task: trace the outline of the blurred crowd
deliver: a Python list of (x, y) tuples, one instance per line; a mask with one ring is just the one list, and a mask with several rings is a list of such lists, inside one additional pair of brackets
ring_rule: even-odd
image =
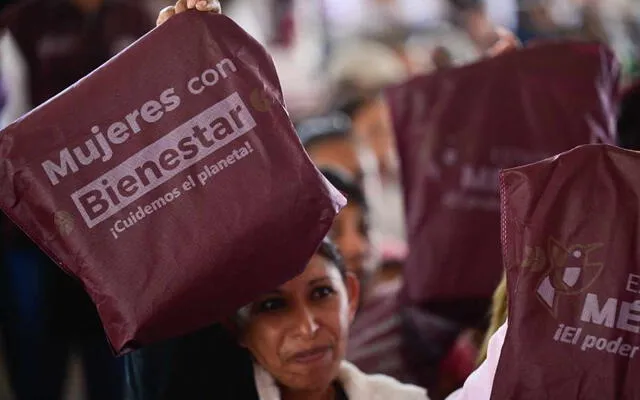
[[(330, 233), (348, 264), (364, 286), (364, 300), (353, 328), (348, 358), (367, 373), (381, 372), (428, 388), (433, 400), (455, 391), (475, 367), (489, 321), (463, 327), (438, 318), (425, 322), (432, 332), (406, 336), (406, 319), (399, 319), (397, 294), (402, 286), (401, 271), (407, 248), (400, 174), (392, 129), (381, 93), (384, 88), (416, 75), (470, 63), (484, 56), (496, 41), (496, 25), (512, 31), (523, 45), (539, 40), (567, 38), (603, 42), (613, 49), (622, 65), (622, 86), (631, 86), (640, 76), (640, 0), (223, 0), (224, 12), (268, 48), (276, 63), (289, 111), (308, 154), (329, 180), (349, 198), (349, 205), (338, 217)], [(124, 362), (113, 358), (93, 306), (78, 283), (66, 276), (2, 215), (0, 274), (1, 318), (0, 399), (122, 399), (126, 397)], [(77, 81), (153, 28), (158, 11), (171, 2), (160, 0), (2, 0), (0, 4), (0, 82), (1, 126), (9, 123)], [(421, 361), (413, 363), (401, 354), (408, 345)]]

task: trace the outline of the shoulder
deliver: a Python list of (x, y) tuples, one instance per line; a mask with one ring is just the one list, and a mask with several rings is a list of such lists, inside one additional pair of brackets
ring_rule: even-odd
[(368, 375), (364, 373), (352, 364), (345, 361), (341, 364), (339, 376), (339, 380), (350, 400), (359, 400), (363, 399), (374, 400), (390, 399), (399, 400), (428, 400), (426, 390), (417, 386), (402, 383), (390, 377), (383, 375)]

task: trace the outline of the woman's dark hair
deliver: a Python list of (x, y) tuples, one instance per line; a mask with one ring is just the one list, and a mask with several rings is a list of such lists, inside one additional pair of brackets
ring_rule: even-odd
[(317, 250), (317, 254), (318, 254), (327, 260), (333, 263), (338, 269), (344, 280), (347, 270), (342, 256), (337, 248), (333, 242), (329, 238), (325, 237)]
[(329, 182), (345, 196), (350, 204), (356, 204), (364, 210), (368, 210), (366, 199), (363, 191), (358, 183), (346, 173), (336, 168), (324, 167), (319, 170)]

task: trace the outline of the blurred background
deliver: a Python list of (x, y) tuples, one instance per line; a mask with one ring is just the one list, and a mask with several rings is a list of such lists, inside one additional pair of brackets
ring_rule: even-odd
[[(576, 38), (606, 42), (613, 48), (624, 65), (627, 83), (638, 73), (638, 47), (640, 43), (640, 1), (634, 0), (230, 0), (222, 2), (226, 13), (234, 18), (244, 28), (268, 47), (275, 59), (283, 84), (289, 108), (295, 118), (301, 118), (330, 107), (340, 83), (350, 79), (375, 80), (382, 71), (367, 71), (363, 64), (379, 62), (386, 67), (387, 79), (391, 79), (393, 63), (400, 62), (409, 74), (423, 73), (434, 69), (443, 55), (438, 49), (443, 45), (453, 64), (459, 65), (474, 61), (479, 55), (491, 25), (501, 25), (513, 31), (523, 43), (538, 39), (563, 38)], [(156, 0), (150, 8), (154, 13), (164, 2)]]
[[(340, 145), (322, 147), (317, 140), (306, 148), (318, 164), (336, 164), (347, 171), (362, 188), (369, 204), (370, 222), (352, 237), (347, 237), (347, 228), (334, 235), (347, 260), (368, 265), (379, 272), (373, 280), (379, 284), (397, 281), (406, 249), (401, 193), (392, 136), (375, 101), (380, 89), (418, 74), (474, 62), (495, 42), (495, 25), (511, 30), (524, 45), (537, 40), (569, 38), (607, 43), (623, 64), (623, 86), (628, 86), (640, 76), (640, 0), (221, 0), (225, 12), (266, 47), (275, 59), (290, 114), (302, 136), (349, 136), (357, 144), (355, 156), (337, 151)], [(81, 290), (25, 242), (8, 222), (3, 220), (1, 272), (2, 298), (0, 334), (4, 344), (0, 352), (0, 399), (70, 399), (124, 399), (124, 392), (104, 390), (125, 385), (121, 364), (110, 359), (109, 349), (93, 310)], [(0, 45), (2, 124), (7, 124), (91, 71), (153, 27), (159, 10), (172, 2), (161, 0), (41, 0), (37, 1), (1, 0), (0, 7), (2, 38)], [(441, 367), (451, 374), (440, 379), (442, 394), (455, 388), (474, 367), (479, 332), (463, 331), (457, 339), (454, 352), (447, 350)], [(65, 314), (87, 322), (81, 326), (70, 324)], [(337, 111), (349, 121), (325, 117)]]

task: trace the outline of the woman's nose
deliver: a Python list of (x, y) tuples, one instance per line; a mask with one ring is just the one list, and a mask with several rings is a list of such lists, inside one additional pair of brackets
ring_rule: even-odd
[(295, 328), (297, 333), (302, 336), (307, 337), (314, 337), (319, 328), (319, 324), (317, 322), (316, 317), (311, 309), (304, 306), (299, 308), (296, 314), (296, 324)]

